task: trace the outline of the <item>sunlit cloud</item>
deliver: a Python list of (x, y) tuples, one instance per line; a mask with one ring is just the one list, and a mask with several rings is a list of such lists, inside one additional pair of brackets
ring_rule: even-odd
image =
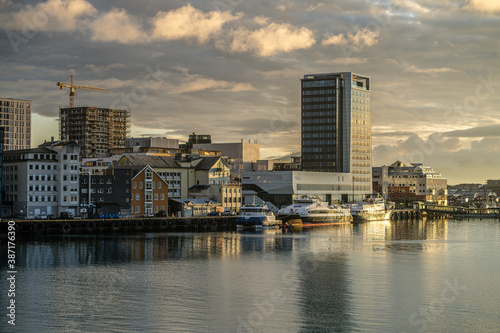
[(485, 12), (489, 13), (500, 12), (500, 1), (498, 0), (470, 0), (469, 3), (469, 7), (477, 11)]
[(245, 27), (240, 27), (231, 31), (230, 34), (229, 42), (223, 42), (216, 44), (220, 49), (232, 52), (245, 52), (254, 53), (260, 57), (272, 56), (278, 53), (285, 53), (300, 49), (305, 49), (310, 47), (315, 44), (314, 32), (304, 27), (300, 28), (286, 23), (272, 23), (268, 25), (255, 30), (249, 29)]
[(233, 15), (228, 11), (224, 12), (214, 11), (204, 13), (204, 12), (189, 5), (167, 12), (159, 12), (153, 20), (153, 28), (152, 35), (153, 39), (162, 40), (160, 39), (168, 40), (189, 39), (196, 40), (201, 43), (205, 43), (216, 34), (220, 32), (225, 23), (241, 18), (242, 14)]
[(80, 27), (83, 19), (96, 14), (98, 10), (91, 4), (84, 0), (47, 0), (49, 1), (39, 3), (35, 5), (28, 5), (16, 12), (10, 12), (4, 11), (0, 16), (0, 27), (7, 30), (28, 31), (34, 32), (41, 31), (74, 31)]
[(416, 67), (415, 65), (411, 65), (402, 71), (407, 73), (409, 72), (423, 74), (428, 74), (432, 76), (436, 76), (437, 74), (444, 73), (457, 72), (457, 70), (448, 67), (434, 68), (421, 69)]
[(94, 20), (90, 27), (92, 34), (91, 39), (95, 41), (101, 41), (106, 42), (113, 41), (126, 44), (143, 42), (147, 41), (146, 35), (137, 19), (122, 9), (114, 9), (111, 11), (105, 13)]
[(327, 34), (322, 41), (322, 45), (328, 46), (329, 45), (344, 45), (349, 44), (354, 50), (360, 50), (366, 47), (370, 47), (375, 45), (378, 43), (378, 39), (379, 33), (376, 31), (372, 31), (368, 28), (364, 28), (359, 30), (355, 33), (341, 33), (336, 35), (334, 34)]

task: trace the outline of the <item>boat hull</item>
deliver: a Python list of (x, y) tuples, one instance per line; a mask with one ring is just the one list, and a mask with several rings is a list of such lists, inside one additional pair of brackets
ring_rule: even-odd
[(390, 219), (390, 214), (391, 216), (392, 211), (381, 211), (377, 212), (362, 212), (358, 214), (354, 214), (352, 215), (353, 223), (367, 222), (372, 221), (377, 221), (386, 220)]
[(267, 219), (264, 217), (255, 217), (251, 216), (253, 217), (238, 217), (237, 221), (236, 222), (236, 227), (239, 228), (253, 229), (258, 228), (263, 228), (276, 226), (278, 222), (276, 220), (272, 219)]

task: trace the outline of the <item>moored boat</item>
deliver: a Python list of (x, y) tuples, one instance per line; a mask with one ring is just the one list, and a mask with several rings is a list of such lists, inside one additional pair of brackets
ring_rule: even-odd
[(291, 220), (301, 220), (304, 227), (337, 224), (351, 221), (350, 209), (343, 206), (331, 205), (316, 198), (303, 197), (299, 199), (295, 199), (293, 204), (285, 208), (281, 209), (278, 213), (278, 218), (285, 224)]
[(267, 206), (263, 205), (249, 204), (250, 205), (245, 205), (240, 208), (240, 213), (237, 218), (236, 224), (237, 228), (254, 228), (256, 229), (276, 226), (278, 223), (273, 212), (269, 210)]
[(351, 214), (354, 222), (364, 222), (373, 221), (388, 220), (394, 208), (392, 204), (386, 203), (384, 199), (380, 197), (370, 197), (351, 205)]

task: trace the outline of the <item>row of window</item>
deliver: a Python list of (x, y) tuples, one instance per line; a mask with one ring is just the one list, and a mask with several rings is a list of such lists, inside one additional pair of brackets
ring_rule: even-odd
[[(135, 210), (134, 211), (134, 206), (131, 206), (131, 212), (136, 214), (141, 213), (141, 211), (140, 206), (135, 206)], [(165, 210), (165, 206), (154, 206), (154, 212), (156, 213), (160, 210)]]
[(302, 129), (304, 131), (317, 131), (334, 130), (335, 128), (335, 126), (331, 125), (326, 125), (324, 126), (303, 126)]
[(29, 166), (29, 170), (57, 170), (57, 165), (47, 165), (41, 164), (42, 165), (35, 164), (37, 165), (30, 164)]
[[(160, 197), (158, 194), (159, 193), (154, 193), (154, 199), (155, 201), (160, 200), (165, 200), (165, 195), (164, 193), (160, 193)], [(147, 201), (151, 201), (152, 199), (152, 195), (150, 194), (145, 194), (144, 198), (146, 202)], [(140, 200), (141, 196), (141, 194), (137, 193), (135, 195), (135, 199), (136, 201)], [(134, 198), (132, 195), (132, 200), (134, 200)], [(101, 191), (100, 193), (102, 193)]]
[(317, 133), (303, 133), (302, 136), (304, 138), (335, 138), (335, 132), (321, 132)]
[(365, 91), (355, 90), (357, 89), (353, 89), (352, 88), (351, 93), (353, 96), (358, 96), (366, 98), (370, 97), (370, 93)]
[(18, 171), (18, 166), (16, 165), (14, 166), (4, 166), (3, 169), (4, 172), (14, 171)]
[(303, 140), (302, 143), (303, 146), (312, 145), (334, 145), (336, 142), (336, 140)]
[(78, 161), (78, 155), (76, 154), (71, 154), (68, 156), (68, 154), (63, 154), (63, 160), (68, 160), (68, 158), (69, 156), (69, 159), (74, 161)]
[(314, 111), (302, 112), (302, 116), (304, 117), (308, 117), (327, 116), (335, 116), (336, 112), (332, 110), (328, 110), (330, 111)]
[(237, 203), (235, 202), (241, 203), (241, 197), (232, 197), (232, 200), (231, 197), (225, 197), (224, 199), (224, 203), (229, 203), (227, 202), (232, 203), (230, 202)]
[(57, 175), (52, 174), (46, 175), (40, 175), (36, 174), (38, 175), (29, 175), (29, 180), (32, 181), (57, 181)]
[(331, 152), (335, 152), (335, 148), (333, 147), (315, 147), (313, 148), (304, 148), (301, 150), (305, 153), (320, 153)]
[(37, 191), (47, 192), (51, 191), (53, 192), (57, 192), (57, 186), (55, 185), (30, 185), (29, 187), (29, 191), (32, 192), (34, 191), (39, 192)]
[(58, 155), (52, 154), (34, 154), (34, 157), (32, 157), (36, 160), (40, 159), (41, 160), (56, 160), (56, 156)]
[(335, 162), (330, 161), (328, 162), (303, 162), (303, 166), (306, 167), (322, 167), (335, 166)]
[[(155, 182), (146, 182), (146, 189), (155, 189)], [(132, 188), (135, 189), (137, 188), (137, 182), (135, 181), (133, 182), (132, 183)], [(143, 189), (143, 183), (141, 180), (139, 183), (139, 189)], [(161, 183), (163, 182), (158, 182), (157, 188), (160, 189), (161, 189)]]
[(303, 119), (302, 122), (304, 124), (312, 124), (335, 123), (335, 119), (333, 118), (324, 118), (316, 119), (318, 118), (313, 118), (311, 119)]
[(320, 104), (306, 105), (302, 105), (302, 110), (307, 110), (324, 109), (334, 109), (334, 104), (332, 103), (329, 103), (325, 104)]
[(324, 97), (303, 97), (302, 100), (303, 103), (320, 102), (330, 102), (335, 101), (335, 97), (333, 96), (326, 96)]
[(324, 87), (331, 86), (335, 86), (336, 84), (336, 80), (319, 80), (315, 81), (303, 81), (302, 83), (302, 87), (305, 88)]
[(308, 160), (321, 160), (325, 159), (332, 160), (336, 158), (337, 157), (333, 154), (320, 154), (316, 155), (310, 155), (305, 158)]
[(303, 90), (302, 93), (303, 96), (312, 95), (332, 94), (334, 93), (334, 90), (332, 89), (316, 89), (314, 90)]

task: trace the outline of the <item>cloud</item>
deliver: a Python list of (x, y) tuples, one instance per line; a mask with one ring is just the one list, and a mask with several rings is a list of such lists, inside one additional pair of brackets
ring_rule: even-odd
[(414, 65), (411, 65), (402, 71), (406, 73), (410, 72), (422, 74), (428, 74), (435, 77), (437, 74), (442, 73), (458, 72), (458, 71), (452, 68), (447, 67), (435, 68), (422, 69), (418, 68)]
[(233, 15), (228, 11), (223, 12), (217, 11), (213, 11), (205, 13), (200, 10), (195, 8), (189, 4), (185, 6), (168, 12), (159, 12), (153, 20), (153, 26), (152, 37), (157, 40), (177, 40), (181, 39), (196, 40), (200, 43), (205, 43), (212, 37), (221, 31), (224, 24), (230, 21), (241, 18), (242, 14)]
[(309, 12), (311, 11), (315, 11), (315, 10), (320, 8), (324, 6), (324, 3), (319, 2), (319, 3), (315, 5), (311, 5), (305, 10)]
[(147, 42), (146, 34), (143, 30), (137, 18), (129, 14), (124, 9), (114, 9), (96, 18), (90, 26), (92, 33), (91, 40), (106, 42), (113, 41), (125, 44)]
[(247, 52), (255, 54), (261, 57), (273, 56), (278, 53), (285, 53), (300, 49), (308, 48), (315, 44), (314, 33), (310, 30), (304, 27), (299, 28), (287, 23), (270, 23), (269, 25), (253, 30), (243, 27), (236, 28), (230, 32), (229, 43), (221, 42), (217, 44), (218, 48), (226, 51), (235, 52)]
[(198, 74), (190, 74), (188, 68), (176, 67), (174, 72), (170, 72), (166, 74), (169, 79), (169, 81), (165, 83), (165, 90), (170, 94), (180, 94), (206, 90), (221, 91), (235, 92), (256, 90), (251, 84), (247, 83), (229, 82), (230, 81), (218, 80)]
[(488, 137), (500, 137), (500, 124), (493, 124), (495, 125), (480, 126), (467, 129), (463, 130), (458, 130), (441, 133), (447, 137), (465, 137), (469, 138), (474, 137), (479, 137), (483, 138)]
[(341, 58), (327, 59), (322, 59), (317, 61), (318, 64), (339, 65), (344, 65), (342, 66), (351, 65), (358, 65), (368, 63), (370, 59), (368, 58), (348, 57), (339, 57)]
[(97, 11), (93, 5), (84, 0), (47, 0), (49, 1), (39, 3), (33, 6), (28, 4), (18, 12), (11, 13), (4, 11), (0, 16), (0, 27), (7, 30), (30, 31), (73, 31), (78, 28), (85, 17), (95, 15)]
[(379, 34), (376, 30), (375, 32), (367, 28), (359, 29), (355, 34), (351, 33), (346, 33), (348, 34), (341, 33), (337, 35), (326, 35), (322, 41), (322, 45), (328, 46), (329, 45), (343, 45), (350, 44), (354, 50), (360, 50), (366, 47), (370, 47), (376, 45), (378, 42), (378, 38)]
[(489, 13), (500, 12), (500, 1), (496, 0), (471, 0), (469, 1), (469, 5), (468, 7), (474, 10)]

